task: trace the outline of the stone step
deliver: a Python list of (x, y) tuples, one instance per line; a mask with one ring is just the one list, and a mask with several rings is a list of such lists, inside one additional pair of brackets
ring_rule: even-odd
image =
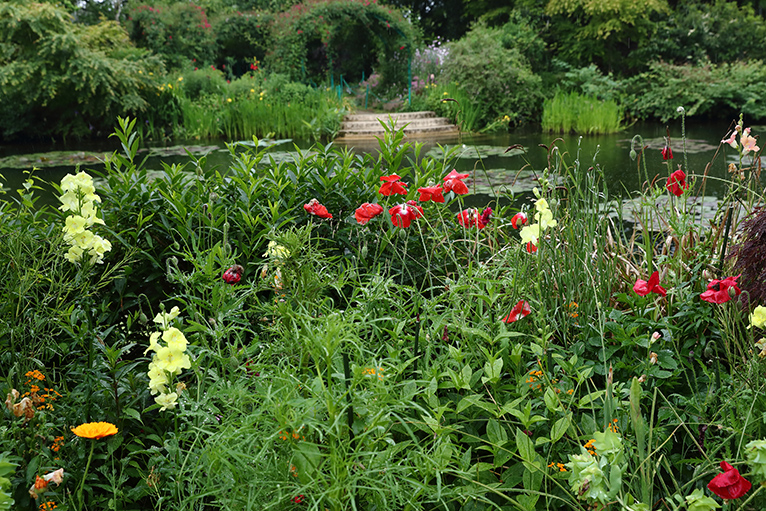
[[(398, 127), (405, 126), (410, 129), (426, 128), (442, 126), (452, 126), (447, 118), (436, 118), (416, 119), (405, 121), (400, 120), (394, 124)], [(381, 123), (377, 120), (369, 121), (344, 121), (341, 126), (342, 130), (352, 131), (359, 130), (382, 130)], [(388, 120), (381, 120), (387, 127), (389, 124)]]
[[(417, 129), (410, 129), (406, 128), (403, 130), (405, 135), (439, 135), (443, 134), (448, 135), (453, 135), (458, 133), (457, 127), (451, 125), (447, 126)], [(384, 134), (384, 131), (380, 130), (367, 130), (349, 131), (339, 130), (338, 137), (348, 138), (349, 137), (363, 137), (372, 138), (380, 136)]]
[(368, 139), (378, 137), (385, 133), (381, 120), (387, 127), (393, 122), (396, 128), (402, 128), (405, 134), (411, 136), (426, 136), (430, 137), (443, 136), (453, 136), (458, 133), (457, 127), (451, 124), (447, 118), (437, 117), (435, 113), (431, 111), (417, 112), (368, 114), (352, 114), (345, 117), (338, 134), (338, 139)]
[(395, 120), (409, 120), (425, 118), (433, 118), (437, 115), (432, 111), (423, 111), (419, 112), (388, 113), (370, 114), (350, 114), (344, 117), (346, 121), (373, 121), (379, 118), (386, 122), (389, 117)]

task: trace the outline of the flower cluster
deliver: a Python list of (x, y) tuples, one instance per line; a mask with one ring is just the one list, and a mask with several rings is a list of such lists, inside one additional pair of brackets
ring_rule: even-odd
[(468, 228), (476, 226), (479, 229), (483, 229), (489, 223), (492, 212), (492, 208), (487, 207), (479, 214), (478, 208), (468, 208), (459, 213), (457, 217), (458, 219), (458, 223), (462, 226)]
[[(521, 229), (520, 234), (522, 242), (526, 244), (526, 249), (529, 253), (533, 253), (537, 251), (537, 246), (539, 242), (539, 238), (548, 227), (556, 227), (557, 221), (553, 218), (553, 214), (549, 207), (547, 200), (541, 197), (539, 191), (536, 187), (533, 191), (538, 200), (535, 203), (536, 212), (535, 217), (537, 223), (525, 226)], [(526, 216), (524, 216), (520, 224), (526, 223)]]
[(97, 217), (96, 203), (102, 201), (96, 193), (92, 178), (86, 172), (81, 172), (75, 175), (67, 174), (61, 181), (61, 188), (62, 194), (59, 198), (62, 204), (59, 209), (72, 212), (66, 219), (64, 229), (64, 240), (70, 247), (65, 257), (69, 261), (73, 263), (80, 261), (89, 256), (90, 264), (103, 263), (104, 254), (111, 250), (111, 243), (107, 240), (89, 230), (94, 224), (104, 224), (103, 220)]
[(284, 286), (282, 278), (281, 267), (290, 255), (290, 251), (286, 248), (275, 241), (270, 241), (268, 245), (267, 250), (262, 256), (270, 259), (268, 263), (264, 264), (261, 270), (261, 278), (265, 279), (268, 275), (270, 263), (275, 267), (275, 271), (273, 279), (272, 287), (277, 291), (281, 290)]
[(379, 367), (367, 367), (362, 370), (362, 375), (369, 376), (376, 376), (380, 380), (384, 380), (384, 371), (385, 371), (383, 367), (377, 366)]
[[(148, 375), (150, 379), (149, 385), (152, 395), (156, 395), (155, 402), (162, 407), (160, 411), (175, 408), (179, 393), (183, 388), (183, 384), (179, 383), (176, 387), (177, 392), (169, 392), (168, 387), (172, 379), (180, 374), (182, 369), (188, 369), (192, 366), (189, 356), (185, 353), (188, 343), (183, 333), (178, 329), (169, 325), (179, 316), (179, 307), (173, 307), (169, 313), (164, 312), (160, 313), (153, 319), (160, 327), (162, 332), (155, 332), (150, 335), (150, 343), (144, 354), (150, 351), (154, 352), (149, 367)], [(164, 346), (158, 342), (160, 338), (165, 344)]]
[[(451, 192), (455, 195), (463, 195), (469, 192), (467, 185), (462, 181), (470, 175), (453, 170), (443, 178), (443, 183), (430, 186), (417, 188), (419, 202), (427, 202), (446, 203), (444, 194)], [(389, 211), (393, 225), (405, 229), (411, 225), (412, 221), (422, 217), (425, 213), (416, 200), (410, 200), (392, 206)], [(485, 208), (481, 213), (475, 208), (469, 208), (457, 214), (457, 221), (461, 226), (484, 228), (489, 222), (492, 212), (492, 208)], [(395, 174), (380, 177), (382, 184), (377, 192), (383, 196), (408, 195), (408, 184), (402, 181), (400, 176)], [(365, 202), (355, 210), (355, 219), (359, 225), (364, 225), (377, 216), (383, 213), (384, 209), (380, 204)], [(302, 207), (309, 213), (323, 219), (333, 219), (332, 214), (316, 199), (312, 199)]]

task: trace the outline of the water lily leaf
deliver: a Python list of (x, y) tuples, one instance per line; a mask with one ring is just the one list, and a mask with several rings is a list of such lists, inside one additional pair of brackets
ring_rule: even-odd
[[(526, 152), (525, 148), (515, 147), (507, 152), (508, 147), (501, 146), (479, 145), (448, 145), (440, 147), (435, 147), (429, 150), (425, 155), (438, 160), (443, 158), (446, 153), (450, 153), (454, 157), (465, 159), (471, 159), (486, 158), (491, 156), (498, 157), (508, 157), (520, 155)], [(456, 147), (459, 149), (453, 153), (451, 153)]]

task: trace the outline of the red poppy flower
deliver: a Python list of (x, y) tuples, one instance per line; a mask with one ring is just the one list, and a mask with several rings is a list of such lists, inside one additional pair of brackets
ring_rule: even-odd
[(750, 482), (741, 476), (738, 470), (725, 461), (721, 461), (720, 466), (724, 472), (717, 475), (709, 482), (707, 486), (713, 493), (726, 500), (733, 500), (741, 497), (750, 490), (752, 486)]
[(719, 304), (727, 302), (741, 293), (741, 290), (738, 286), (736, 281), (742, 274), (730, 277), (720, 280), (716, 279), (711, 281), (707, 286), (707, 290), (700, 295), (701, 299), (710, 303)]
[(633, 288), (637, 295), (644, 297), (650, 293), (655, 293), (666, 297), (666, 291), (663, 287), (659, 285), (659, 274), (657, 270), (650, 277), (648, 282), (638, 278)]
[(538, 249), (536, 245), (531, 242), (528, 242), (526, 245), (526, 251), (529, 253), (533, 253), (537, 252)]
[(686, 180), (686, 174), (680, 169), (671, 174), (667, 181), (666, 187), (668, 191), (677, 197), (680, 197), (689, 186)]
[(445, 201), (444, 197), (443, 197), (441, 185), (437, 185), (430, 187), (424, 187), (418, 188), (418, 192), (421, 194), (419, 200), (419, 201), (424, 202), (431, 200), (431, 201), (439, 203), (444, 203)]
[(522, 226), (528, 224), (528, 216), (523, 212), (519, 212), (514, 215), (511, 220), (512, 227), (515, 229), (519, 229)]
[(673, 159), (673, 155), (672, 150), (669, 145), (666, 144), (661, 151), (661, 154), (663, 158), (663, 160), (666, 160)]
[(500, 320), (506, 323), (510, 323), (515, 322), (531, 313), (531, 308), (529, 303), (524, 300), (520, 300), (514, 307), (510, 313), (506, 317)]
[(355, 210), (355, 217), (357, 221), (360, 225), (363, 225), (370, 221), (370, 220), (384, 211), (383, 207), (376, 203), (365, 203)]
[(244, 270), (242, 266), (238, 265), (234, 265), (229, 268), (223, 273), (222, 278), (225, 282), (232, 285), (237, 283), (241, 280), (241, 276)]
[(468, 208), (458, 213), (457, 218), (459, 224), (464, 227), (469, 228), (475, 226), (482, 229), (488, 224), (492, 213), (492, 208), (487, 207), (480, 215), (477, 208)]
[(396, 205), (388, 210), (390, 214), (392, 222), (395, 226), (405, 228), (410, 226), (412, 220), (419, 218), (423, 216), (423, 210), (415, 201), (411, 200), (404, 204)]
[(462, 174), (453, 169), (448, 175), (443, 178), (444, 184), (444, 192), (452, 191), (456, 194), (460, 195), (467, 194), (469, 191), (466, 185), (461, 181), (469, 176), (469, 174)]
[(319, 203), (317, 199), (312, 198), (309, 202), (303, 206), (305, 210), (311, 214), (325, 219), (329, 219), (333, 218), (325, 206)]
[(378, 192), (386, 197), (395, 194), (407, 195), (406, 184), (400, 181), (400, 176), (394, 174), (387, 176), (383, 176), (379, 179), (384, 182)]

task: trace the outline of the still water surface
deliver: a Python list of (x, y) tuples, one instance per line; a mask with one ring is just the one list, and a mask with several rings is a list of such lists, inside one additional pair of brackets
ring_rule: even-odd
[[(686, 140), (682, 140), (680, 120), (667, 125), (654, 123), (637, 124), (618, 134), (585, 136), (545, 134), (523, 130), (495, 135), (465, 135), (451, 139), (423, 140), (423, 154), (430, 150), (432, 155), (439, 156), (439, 145), (458, 145), (461, 156), (454, 165), (458, 171), (474, 173), (477, 179), (476, 192), (486, 194), (509, 189), (521, 169), (539, 172), (547, 166), (548, 148), (555, 144), (569, 166), (574, 165), (577, 158), (582, 169), (598, 165), (603, 171), (611, 195), (624, 195), (638, 189), (645, 178), (642, 166), (640, 177), (637, 162), (630, 159), (631, 139), (636, 135), (642, 136), (649, 179), (666, 177), (669, 171), (660, 153), (668, 129), (674, 156), (670, 171), (682, 164), (691, 176), (701, 176), (707, 171), (709, 177), (705, 195), (721, 196), (726, 189), (722, 179), (727, 178), (727, 163), (737, 161), (737, 151), (725, 145), (719, 149), (719, 143), (731, 129), (726, 122), (704, 123), (687, 120)], [(111, 138), (104, 141), (65, 145), (33, 144), (0, 147), (0, 174), (4, 179), (4, 189), (12, 191), (18, 189), (25, 178), (24, 170), (29, 170), (34, 165), (46, 165), (35, 172), (42, 180), (57, 182), (76, 167), (39, 154), (51, 151), (76, 151), (95, 156), (82, 169), (103, 170), (103, 165), (95, 158), (119, 148), (118, 140)], [(203, 147), (208, 151), (208, 164), (216, 166), (223, 171), (228, 167), (230, 156), (223, 142), (214, 141), (175, 142), (180, 145)], [(147, 169), (161, 169), (160, 163), (185, 163), (188, 159), (182, 152), (177, 155), (150, 156), (147, 161)], [(357, 152), (376, 152), (377, 141), (336, 142), (337, 147), (347, 145)], [(502, 152), (515, 143), (522, 145), (526, 153), (510, 156)], [(293, 142), (270, 149), (274, 151), (290, 151), (293, 147)], [(766, 126), (753, 126), (752, 135), (766, 133)], [(528, 180), (513, 190), (522, 191), (534, 185)], [(7, 157), (38, 153), (24, 161)], [(307, 141), (294, 141), (297, 146), (305, 149), (312, 145)], [(49, 190), (42, 199), (46, 202), (52, 201)], [(640, 142), (633, 147), (640, 151)]]

